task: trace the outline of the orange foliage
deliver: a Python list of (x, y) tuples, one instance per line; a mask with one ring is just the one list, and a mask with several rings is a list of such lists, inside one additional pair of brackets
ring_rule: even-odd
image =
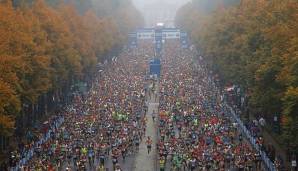
[[(73, 80), (77, 80), (88, 74), (92, 73), (97, 63), (105, 53), (109, 51), (114, 47), (119, 45), (120, 25), (125, 28), (133, 28), (134, 23), (132, 20), (134, 15), (128, 11), (123, 10), (121, 14), (125, 15), (127, 20), (120, 23), (114, 18), (119, 18), (116, 11), (114, 16), (97, 16), (95, 12), (91, 9), (87, 10), (84, 14), (80, 14), (75, 6), (61, 2), (49, 5), (42, 0), (37, 0), (28, 6), (24, 0), (17, 8), (13, 7), (11, 1), (5, 1), (0, 3), (0, 129), (0, 134), (8, 134), (14, 126), (14, 120), (20, 111), (20, 104), (24, 103), (21, 99), (34, 105), (40, 96), (46, 93), (50, 90), (57, 90), (63, 86), (71, 84)], [(111, 3), (107, 0), (107, 4)]]

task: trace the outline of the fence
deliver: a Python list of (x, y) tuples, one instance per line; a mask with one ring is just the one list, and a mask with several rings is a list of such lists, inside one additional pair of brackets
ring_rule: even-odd
[(236, 115), (234, 110), (229, 106), (226, 103), (225, 105), (230, 112), (227, 112), (232, 115), (233, 119), (235, 119), (239, 126), (240, 126), (241, 130), (244, 134), (246, 137), (250, 142), (255, 149), (260, 152), (262, 159), (265, 165), (267, 170), (272, 171), (277, 171), (274, 165), (271, 160), (270, 160), (265, 152), (261, 150), (257, 144), (256, 143), (256, 139), (252, 136), (251, 135), (249, 131), (245, 126), (238, 116)]
[(34, 155), (34, 151), (39, 145), (43, 144), (47, 141), (48, 141), (50, 137), (52, 132), (55, 133), (56, 130), (61, 126), (64, 121), (64, 117), (63, 116), (59, 116), (51, 125), (50, 129), (48, 131), (39, 141), (35, 142), (35, 143), (32, 148), (31, 148), (27, 151), (26, 151), (24, 155), (20, 155), (23, 156), (24, 156), (18, 163), (16, 167), (11, 169), (11, 171), (13, 171), (17, 170), (27, 163), (33, 156)]

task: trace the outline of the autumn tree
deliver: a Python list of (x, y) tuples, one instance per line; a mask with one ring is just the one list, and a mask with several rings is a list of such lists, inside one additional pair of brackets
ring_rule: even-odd
[[(196, 0), (180, 9), (176, 19), (176, 24), (190, 32), (192, 40), (209, 65), (220, 77), (224, 85), (229, 84), (237, 84), (250, 95), (249, 102), (249, 106), (253, 112), (263, 115), (267, 120), (269, 124), (273, 122), (273, 116), (279, 115), (283, 119), (283, 127), (282, 132), (285, 137), (285, 142), (297, 142), (297, 124), (298, 120), (297, 105), (298, 66), (297, 49), (297, 26), (298, 4), (295, 0), (283, 1), (251, 0), (231, 1), (213, 1), (212, 3), (202, 0)], [(298, 143), (291, 143), (292, 147), (297, 147)]]
[[(47, 104), (62, 103), (71, 86), (78, 81), (86, 81), (87, 76), (90, 79), (96, 68), (95, 67), (98, 62), (103, 60), (106, 54), (111, 51), (116, 47), (121, 47), (123, 44), (128, 32), (140, 25), (142, 20), (138, 12), (132, 5), (131, 0), (120, 1), (116, 0), (100, 3), (92, 1), (72, 0), (67, 1), (61, 0), (32, 0), (28, 1), (22, 0), (4, 0), (0, 2), (0, 117), (0, 136), (5, 136), (12, 135), (16, 127), (21, 125), (14, 123), (21, 123), (26, 120), (33, 124), (42, 114), (47, 112)], [(93, 6), (98, 3), (100, 6)], [(103, 12), (98, 9), (105, 9)]]

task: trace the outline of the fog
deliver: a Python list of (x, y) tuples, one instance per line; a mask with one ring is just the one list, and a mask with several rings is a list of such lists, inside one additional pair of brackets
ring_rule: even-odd
[(192, 0), (133, 0), (133, 2), (138, 9), (143, 15), (145, 20), (145, 27), (152, 27), (156, 25), (156, 23), (160, 22), (164, 23), (166, 27), (174, 27), (174, 21), (177, 10), (186, 3)]

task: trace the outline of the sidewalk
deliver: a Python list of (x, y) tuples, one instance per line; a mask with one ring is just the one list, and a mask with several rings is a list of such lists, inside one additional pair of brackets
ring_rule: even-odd
[[(264, 139), (265, 147), (269, 147), (267, 146), (272, 145), (274, 147), (275, 151), (275, 156), (280, 156), (283, 160), (285, 165), (285, 169), (288, 170), (290, 170), (290, 163), (287, 159), (286, 151), (285, 150), (282, 146), (273, 136), (269, 131), (268, 128), (264, 127), (261, 132), (261, 136), (262, 135)], [(257, 119), (251, 113), (249, 116), (250, 120)]]
[(290, 167), (290, 163), (287, 159), (286, 151), (285, 150), (273, 136), (268, 132), (267, 128), (263, 128), (265, 129), (262, 129), (262, 134), (265, 141), (265, 146), (272, 145), (275, 149), (275, 155), (277, 156), (281, 156), (281, 157), (283, 160), (285, 165), (285, 169), (288, 170), (292, 169)]
[[(145, 137), (143, 139), (140, 145), (139, 151), (136, 157), (134, 170), (137, 171), (154, 171), (156, 167), (156, 141), (157, 139), (156, 128), (155, 124), (152, 119), (152, 115), (153, 111), (157, 112), (159, 107), (158, 98), (154, 100), (154, 95), (152, 95), (151, 98), (148, 95), (148, 111), (146, 116), (147, 120), (147, 124)], [(152, 148), (150, 153), (148, 155), (147, 149), (146, 140), (148, 136), (150, 136), (152, 140)], [(158, 85), (157, 88), (158, 90)]]

